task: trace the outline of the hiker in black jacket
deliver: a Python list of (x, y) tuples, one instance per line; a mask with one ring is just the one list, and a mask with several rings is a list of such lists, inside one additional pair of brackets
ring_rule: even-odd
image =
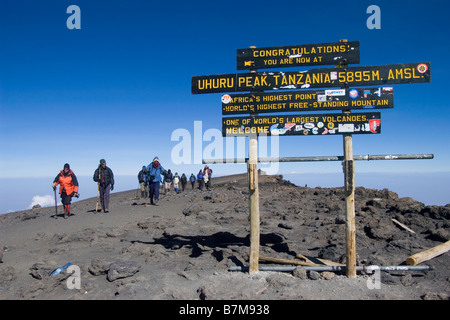
[(93, 176), (93, 180), (98, 183), (99, 192), (101, 203), (102, 208), (105, 213), (109, 212), (109, 199), (110, 193), (114, 188), (114, 176), (112, 170), (106, 166), (106, 161), (102, 158), (98, 167), (95, 171)]
[(187, 182), (187, 178), (185, 174), (183, 173), (180, 180), (181, 182), (182, 187), (182, 191), (185, 191), (185, 189)]

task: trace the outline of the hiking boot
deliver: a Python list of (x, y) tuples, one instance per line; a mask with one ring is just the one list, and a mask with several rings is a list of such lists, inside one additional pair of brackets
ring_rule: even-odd
[(155, 199), (153, 204), (157, 206), (159, 201), (160, 200), (157, 200)]

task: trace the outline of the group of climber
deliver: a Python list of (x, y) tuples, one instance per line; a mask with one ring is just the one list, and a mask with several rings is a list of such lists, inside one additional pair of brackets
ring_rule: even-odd
[[(66, 163), (61, 171), (58, 173), (53, 182), (52, 187), (55, 192), (55, 207), (56, 205), (56, 189), (57, 185), (60, 185), (59, 190), (61, 201), (64, 207), (64, 218), (67, 219), (70, 215), (70, 210), (72, 197), (77, 197), (79, 196), (78, 192), (79, 186), (77, 178), (73, 171), (68, 163)], [(106, 166), (106, 161), (102, 158), (94, 173), (93, 179), (98, 185), (98, 194), (97, 201), (101, 201), (101, 207), (104, 213), (109, 212), (109, 197), (110, 193), (114, 188), (114, 175), (112, 169)]]
[[(188, 182), (187, 176), (183, 172), (180, 178), (177, 171), (174, 175), (170, 169), (166, 170), (162, 169), (162, 177), (160, 181), (162, 183), (164, 194), (166, 194), (170, 191), (172, 186), (176, 193), (183, 192), (186, 190), (186, 186)], [(151, 172), (153, 165), (146, 166), (144, 165), (138, 175), (138, 180), (140, 185), (141, 197), (144, 198), (150, 197), (151, 204), (157, 204), (157, 200), (159, 200), (159, 193), (157, 199), (155, 196), (155, 201), (152, 202), (152, 199), (150, 190), (151, 186), (149, 182), (153, 181)], [(192, 189), (195, 189), (195, 184), (197, 181), (199, 190), (203, 190), (204, 186), (209, 190), (211, 187), (211, 180), (212, 170), (206, 165), (203, 170), (200, 170), (196, 177), (192, 172), (189, 178)]]
[[(153, 161), (147, 166), (143, 166), (138, 175), (141, 191), (141, 197), (146, 198), (150, 198), (150, 204), (158, 206), (161, 182), (163, 183), (164, 191), (164, 195), (168, 193), (172, 184), (176, 193), (180, 192), (180, 183), (181, 185), (181, 191), (185, 191), (187, 180), (187, 176), (183, 173), (179, 178), (178, 173), (172, 174), (171, 170), (165, 170), (160, 163), (158, 157), (154, 157)], [(56, 205), (56, 187), (60, 184), (59, 192), (64, 209), (64, 218), (67, 219), (70, 215), (70, 210), (71, 202), (73, 197), (79, 197), (78, 191), (79, 187), (77, 177), (71, 169), (69, 164), (65, 163), (63, 168), (54, 179), (52, 187), (55, 192), (55, 207)], [(97, 207), (100, 200), (102, 212), (109, 213), (109, 206), (110, 193), (114, 188), (114, 175), (112, 170), (106, 164), (105, 159), (101, 159), (99, 164), (94, 173), (93, 180), (98, 184)], [(189, 179), (194, 190), (196, 180), (198, 183), (198, 189), (203, 190), (204, 186), (208, 189), (211, 188), (211, 180), (212, 170), (206, 165), (203, 170), (200, 170), (196, 177), (192, 173)]]

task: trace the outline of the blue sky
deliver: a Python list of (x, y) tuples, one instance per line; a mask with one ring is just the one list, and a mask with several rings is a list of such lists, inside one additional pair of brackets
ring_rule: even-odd
[[(198, 161), (214, 140), (208, 141), (208, 136), (221, 131), (221, 94), (191, 95), (191, 76), (245, 72), (236, 70), (236, 50), (250, 46), (265, 47), (334, 42), (343, 39), (360, 42), (360, 66), (418, 62), (431, 62), (431, 83), (394, 85), (395, 108), (382, 110), (382, 133), (375, 135), (355, 135), (353, 139), (354, 154), (434, 154), (434, 160), (377, 161), (357, 162), (358, 172), (449, 172), (448, 90), (450, 69), (447, 56), (450, 51), (448, 16), (449, 4), (442, 1), (327, 1), (233, 1), (116, 1), (50, 0), (32, 1), (17, 0), (0, 2), (0, 148), (0, 178), (29, 177), (54, 177), (67, 161), (78, 175), (92, 175), (100, 159), (104, 158), (117, 175), (134, 175), (157, 154), (166, 168), (187, 173), (196, 172), (204, 166)], [(342, 155), (342, 136), (308, 137), (293, 136), (279, 138), (279, 155), (283, 157), (326, 155)], [(278, 173), (342, 172), (338, 162), (318, 163), (286, 163), (279, 166)], [(177, 164), (171, 153), (181, 141), (176, 133), (190, 134), (191, 156), (187, 163)], [(70, 15), (66, 11), (71, 4), (81, 8), (81, 30), (69, 30), (65, 24)], [(381, 8), (381, 29), (367, 29), (366, 22), (370, 15), (365, 12), (373, 4)], [(214, 165), (216, 175), (245, 171), (244, 165)]]

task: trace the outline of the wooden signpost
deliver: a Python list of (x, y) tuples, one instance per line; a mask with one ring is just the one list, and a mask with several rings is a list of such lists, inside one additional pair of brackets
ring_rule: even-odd
[[(355, 207), (355, 170), (353, 154), (353, 142), (351, 133), (344, 133), (343, 138), (343, 148), (344, 158), (343, 162), (344, 180), (345, 205), (346, 217), (345, 221), (346, 227), (346, 274), (348, 278), (356, 278), (356, 230)], [(349, 116), (351, 113), (351, 109), (349, 108), (342, 111), (343, 115)], [(344, 63), (336, 66), (337, 68), (348, 69), (348, 64)], [(343, 89), (348, 89), (348, 83), (344, 83)], [(340, 40), (340, 42), (345, 42), (348, 40)]]
[[(250, 250), (249, 273), (258, 272), (259, 250), (259, 195), (257, 167), (258, 159), (258, 135), (299, 136), (312, 136), (343, 135), (343, 162), (346, 211), (346, 272), (348, 277), (356, 277), (356, 252), (355, 201), (354, 197), (355, 185), (355, 174), (352, 138), (352, 134), (381, 134), (381, 112), (365, 112), (351, 113), (351, 109), (360, 110), (393, 108), (393, 88), (389, 85), (396, 84), (422, 83), (431, 82), (430, 62), (425, 62), (371, 66), (348, 67), (348, 63), (359, 63), (359, 41), (348, 42), (343, 39), (337, 43), (330, 43), (262, 48), (237, 49), (237, 70), (249, 69), (249, 73), (195, 76), (191, 80), (191, 94), (246, 92), (250, 93), (226, 94), (222, 96), (222, 114), (226, 116), (235, 115), (248, 115), (226, 117), (222, 119), (222, 136), (249, 136), (249, 153), (248, 164), (250, 199)], [(336, 67), (284, 72), (256, 71), (260, 68), (268, 68), (323, 65), (329, 64)], [(332, 111), (341, 109), (343, 113), (331, 114), (286, 114), (286, 112), (321, 111)], [(275, 115), (260, 116), (259, 113), (278, 113)], [(376, 86), (378, 87), (355, 88), (362, 86)], [(320, 90), (308, 90), (313, 88), (327, 88)], [(266, 90), (276, 90), (271, 92), (262, 92)], [(291, 89), (304, 89), (295, 91)]]

